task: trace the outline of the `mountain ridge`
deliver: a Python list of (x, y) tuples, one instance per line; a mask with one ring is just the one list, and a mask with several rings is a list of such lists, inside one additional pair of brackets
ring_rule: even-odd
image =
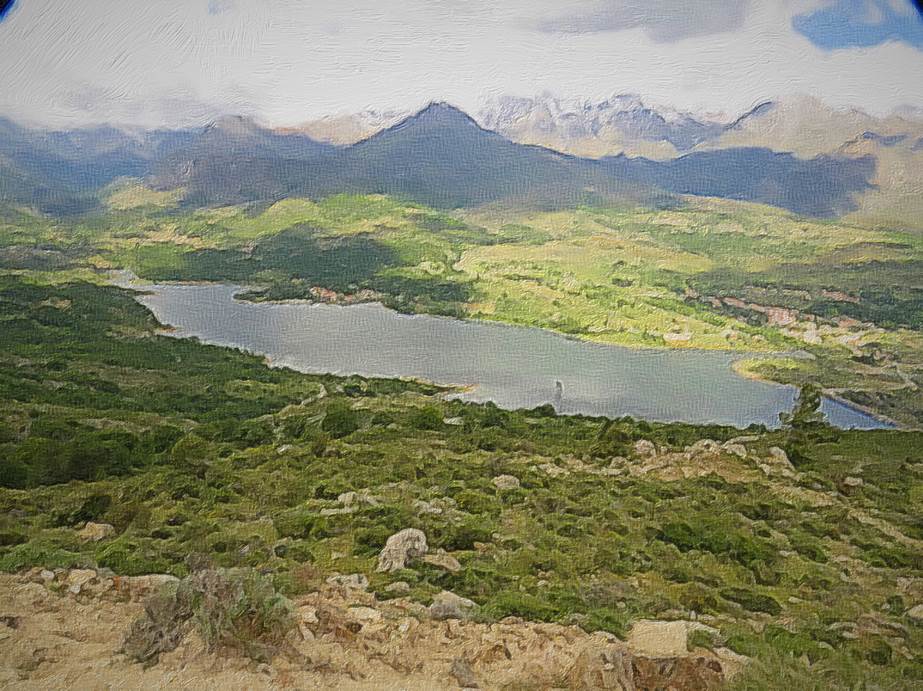
[[(605, 106), (618, 109), (615, 119), (624, 130), (628, 112), (638, 136), (657, 137), (666, 132), (680, 132), (692, 149), (682, 156), (604, 156), (592, 158), (534, 143), (516, 141), (445, 101), (437, 101), (346, 147), (318, 141), (301, 132), (270, 129), (245, 116), (226, 116), (201, 128), (127, 133), (111, 127), (58, 132), (32, 131), (5, 120), (0, 128), (0, 195), (8, 201), (33, 203), (50, 212), (87, 212), (102, 187), (123, 176), (142, 178), (155, 190), (185, 189), (185, 205), (216, 205), (275, 200), (288, 196), (322, 197), (341, 192), (387, 194), (442, 208), (472, 207), (504, 201), (539, 207), (588, 203), (627, 203), (637, 205), (663, 205), (679, 194), (718, 196), (767, 203), (808, 215), (834, 216), (857, 212), (857, 197), (876, 190), (876, 160), (882, 148), (910, 145), (911, 138), (896, 138), (890, 129), (866, 127), (852, 146), (808, 159), (758, 146), (699, 147), (730, 136), (743, 137), (754, 121), (775, 116), (777, 103), (765, 101), (733, 121), (702, 123), (685, 113), (657, 114), (636, 97), (616, 97)], [(589, 108), (600, 123), (599, 109)]]

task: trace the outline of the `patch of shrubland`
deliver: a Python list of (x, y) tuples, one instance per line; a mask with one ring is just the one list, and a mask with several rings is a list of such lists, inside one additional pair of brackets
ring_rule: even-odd
[[(0, 569), (89, 566), (128, 575), (163, 571), (196, 582), (189, 555), (203, 555), (224, 579), (211, 585), (220, 598), (169, 596), (165, 614), (149, 614), (138, 635), (172, 645), (174, 615), (219, 647), (231, 644), (257, 657), (269, 654), (285, 627), (283, 596), (307, 592), (332, 573), (364, 573), (379, 598), (394, 597), (387, 586), (403, 580), (411, 598), (425, 604), (444, 589), (474, 600), (487, 620), (510, 616), (573, 623), (622, 635), (637, 618), (708, 618), (730, 647), (757, 659), (742, 688), (759, 688), (775, 675), (800, 687), (815, 671), (833, 688), (872, 682), (904, 689), (920, 682), (923, 629), (904, 614), (923, 597), (919, 513), (923, 434), (897, 431), (843, 432), (818, 424), (809, 410), (780, 430), (722, 428), (557, 415), (548, 406), (519, 412), (444, 400), (436, 387), (403, 382), (312, 376), (265, 367), (258, 359), (236, 351), (155, 336), (150, 318), (123, 290), (84, 285), (42, 286), (6, 278), (0, 289), (6, 348), (0, 356), (0, 449), (5, 468), (0, 496)], [(631, 473), (646, 462), (635, 446), (644, 439), (664, 458), (706, 438), (721, 443), (746, 434), (747, 458), (716, 452), (741, 471), (727, 479), (715, 473), (670, 480), (650, 473)], [(390, 535), (409, 527), (424, 531), (432, 552), (445, 549), (462, 565), (456, 572), (422, 561), (392, 574), (376, 573), (377, 555)], [(765, 475), (758, 468), (773, 446), (783, 448), (794, 464), (793, 476)], [(114, 533), (95, 542), (77, 536), (87, 522), (110, 524)], [(235, 568), (265, 574), (258, 581), (235, 580)], [(152, 660), (160, 643), (144, 644), (135, 657)], [(514, 476), (515, 485), (494, 483), (499, 476)]]

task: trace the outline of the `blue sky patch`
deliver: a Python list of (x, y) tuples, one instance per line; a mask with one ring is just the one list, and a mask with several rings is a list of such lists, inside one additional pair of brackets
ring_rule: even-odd
[(901, 41), (923, 51), (923, 16), (911, 0), (836, 0), (832, 4), (815, 11), (796, 16), (793, 20), (794, 29), (805, 36), (820, 48), (827, 50), (856, 47), (868, 47), (891, 41)]
[(14, 6), (14, 0), (0, 0), (0, 21), (2, 21), (8, 13)]

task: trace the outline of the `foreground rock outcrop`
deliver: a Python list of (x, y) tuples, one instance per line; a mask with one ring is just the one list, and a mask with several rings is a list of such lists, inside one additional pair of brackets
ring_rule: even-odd
[[(438, 688), (573, 688), (633, 690), (663, 688), (678, 691), (716, 689), (741, 666), (741, 660), (728, 650), (684, 649), (684, 633), (698, 626), (683, 622), (647, 622), (625, 642), (605, 633), (587, 633), (574, 626), (531, 623), (512, 618), (491, 624), (462, 619), (433, 617), (422, 605), (400, 598), (382, 603), (364, 589), (330, 585), (292, 602), (297, 623), (276, 655), (267, 663), (236, 655), (211, 653), (195, 629), (186, 632), (175, 648), (159, 656), (159, 663), (146, 667), (117, 652), (144, 608), (142, 592), (157, 578), (116, 579), (85, 570), (72, 579), (71, 572), (60, 572), (47, 582), (37, 570), (20, 576), (0, 575), (0, 686), (7, 688), (219, 688), (223, 690), (271, 688), (431, 689)], [(77, 594), (65, 587), (76, 580), (84, 583)]]

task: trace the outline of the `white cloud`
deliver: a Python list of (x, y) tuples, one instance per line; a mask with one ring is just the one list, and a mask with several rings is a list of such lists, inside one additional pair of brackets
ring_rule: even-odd
[(586, 3), (555, 0), (469, 0), (463, 3), (446, 0), (317, 0), (238, 0), (215, 15), (206, 0), (160, 0), (156, 2), (85, 0), (79, 3), (30, 0), (0, 24), (0, 115), (61, 126), (104, 121), (150, 126), (198, 123), (224, 112), (248, 112), (271, 124), (291, 124), (334, 112), (380, 109), (410, 109), (433, 99), (446, 99), (474, 113), (486, 99), (502, 93), (533, 94), (546, 89), (564, 96), (601, 97), (617, 92), (636, 92), (651, 101), (687, 109), (738, 112), (766, 98), (802, 91), (839, 105), (856, 105), (879, 113), (905, 103), (923, 107), (923, 54), (896, 42), (864, 50), (821, 51), (791, 28), (791, 15), (818, 4), (818, 0), (757, 2), (736, 30), (702, 35), (701, 27), (678, 42), (657, 41), (641, 26), (617, 32), (550, 34), (535, 29), (536, 19), (585, 9)]
[(694, 36), (714, 34), (740, 28), (750, 8), (750, 0), (702, 0), (692, 3), (669, 0), (597, 0), (580, 8), (539, 21), (537, 27), (550, 33), (578, 33), (614, 32), (640, 28), (656, 42), (670, 42)]

